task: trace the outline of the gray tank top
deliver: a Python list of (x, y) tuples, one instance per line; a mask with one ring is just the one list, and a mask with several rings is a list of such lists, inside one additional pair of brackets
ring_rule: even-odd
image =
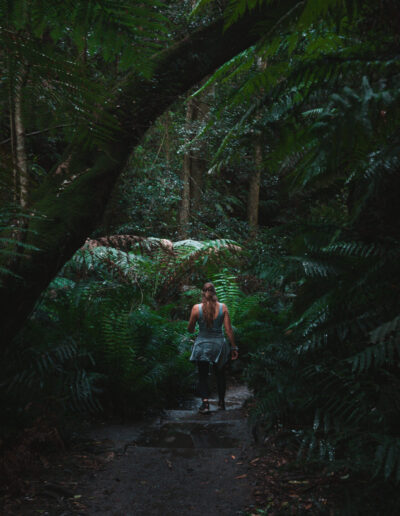
[(202, 304), (199, 304), (199, 322), (198, 320), (199, 328), (199, 337), (210, 338), (219, 338), (223, 337), (222, 328), (223, 321), (224, 317), (223, 316), (222, 303), (219, 303), (219, 312), (217, 316), (213, 321), (213, 325), (210, 327), (207, 326), (206, 322), (203, 317), (203, 311)]

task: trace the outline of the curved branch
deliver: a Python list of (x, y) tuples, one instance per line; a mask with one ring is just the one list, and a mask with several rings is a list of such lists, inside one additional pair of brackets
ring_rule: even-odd
[(42, 292), (60, 269), (83, 244), (87, 238), (100, 222), (115, 182), (123, 170), (131, 153), (149, 127), (179, 96), (238, 53), (252, 45), (261, 37), (257, 30), (262, 20), (264, 33), (276, 24), (297, 2), (293, 0), (279, 0), (260, 10), (253, 10), (224, 32), (222, 19), (197, 31), (154, 57), (154, 74), (150, 79), (129, 75), (126, 79), (120, 95), (110, 110), (118, 122), (115, 131), (101, 147), (89, 149), (79, 146), (68, 150), (71, 157), (67, 164), (69, 177), (76, 178), (62, 188), (54, 186), (54, 176), (37, 193), (33, 209), (44, 216), (32, 220), (29, 234), (28, 243), (40, 249), (15, 262), (12, 273), (20, 277), (6, 276), (0, 291), (0, 324), (2, 329), (4, 346), (15, 335), (33, 309)]

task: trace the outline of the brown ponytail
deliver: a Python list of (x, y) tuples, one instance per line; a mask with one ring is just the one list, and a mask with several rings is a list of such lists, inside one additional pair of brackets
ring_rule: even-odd
[(214, 317), (217, 301), (218, 301), (214, 285), (210, 281), (204, 284), (202, 291), (203, 315), (203, 317), (206, 323), (207, 327), (212, 327), (214, 319)]

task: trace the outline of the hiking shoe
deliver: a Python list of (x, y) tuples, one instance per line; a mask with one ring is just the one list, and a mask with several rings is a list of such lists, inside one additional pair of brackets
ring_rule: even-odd
[(199, 408), (198, 412), (202, 414), (208, 414), (210, 413), (209, 402), (203, 401), (200, 407)]

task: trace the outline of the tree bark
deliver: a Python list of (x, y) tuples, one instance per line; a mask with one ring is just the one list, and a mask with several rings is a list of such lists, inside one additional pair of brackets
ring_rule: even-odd
[(19, 188), (18, 173), (17, 164), (15, 143), (16, 139), (15, 132), (15, 114), (14, 97), (12, 93), (10, 87), (9, 98), (9, 107), (10, 129), (10, 142), (11, 152), (12, 170), (13, 182), (12, 180), (13, 188), (13, 201), (16, 206), (19, 201)]
[[(197, 141), (195, 149), (188, 148), (184, 155), (181, 178), (182, 182), (182, 197), (180, 209), (180, 234), (181, 238), (187, 238), (191, 214), (196, 211), (199, 207), (201, 196), (203, 175), (205, 170), (205, 163), (202, 157), (205, 146)], [(210, 108), (202, 99), (204, 95), (199, 98), (190, 98), (187, 100), (186, 119), (186, 130), (187, 134), (193, 132), (193, 127), (195, 122), (202, 122), (206, 117)], [(190, 143), (191, 135), (186, 138), (186, 143)]]
[[(182, 190), (181, 203), (179, 213), (179, 222), (180, 226), (179, 230), (180, 238), (184, 239), (188, 237), (188, 231), (190, 215), (190, 198), (191, 190), (190, 186), (191, 168), (191, 154), (189, 149), (186, 149), (183, 159), (181, 176), (182, 186)], [(191, 123), (193, 118), (194, 108), (194, 101), (190, 97), (187, 101), (186, 111), (185, 128), (187, 132), (191, 130)], [(190, 138), (186, 137), (186, 143), (189, 143)]]
[[(29, 184), (28, 165), (28, 161), (26, 147), (26, 139), (25, 128), (23, 120), (23, 111), (22, 107), (23, 101), (23, 93), (24, 85), (27, 79), (28, 73), (26, 65), (22, 64), (16, 78), (14, 89), (10, 82), (9, 93), (10, 131), (10, 136), (11, 150), (13, 169), (13, 199), (16, 204), (20, 204), (22, 208), (26, 208), (28, 203)], [(9, 63), (9, 73), (11, 68)]]
[[(200, 204), (204, 177), (206, 170), (206, 162), (203, 157), (205, 153), (205, 147), (204, 142), (197, 140), (196, 147), (191, 154), (191, 193), (192, 207), (193, 211), (199, 210)], [(209, 113), (209, 106), (206, 102), (204, 93), (194, 99), (195, 103), (194, 120), (200, 124), (204, 122), (207, 118)]]
[[(124, 168), (131, 153), (149, 127), (165, 110), (168, 106), (191, 87), (235, 55), (256, 42), (259, 37), (254, 29), (264, 15), (264, 31), (274, 27), (284, 14), (297, 3), (293, 0), (285, 0), (266, 6), (263, 11), (255, 10), (245, 16), (227, 30), (223, 31), (223, 19), (193, 33), (155, 56), (153, 76), (149, 79), (128, 74), (119, 86), (120, 93), (112, 107), (107, 106), (108, 112), (116, 121), (116, 127), (109, 139), (96, 147), (89, 148), (80, 143), (68, 149), (64, 157), (71, 156), (68, 162), (68, 177), (73, 179), (66, 185), (54, 185), (57, 176), (53, 176), (32, 195), (33, 210), (42, 216), (32, 218), (26, 242), (37, 247), (38, 251), (25, 251), (25, 256), (16, 262), (12, 270), (14, 276), (8, 275), (4, 277), (0, 292), (0, 325), (2, 329), (2, 345), (7, 347), (33, 309), (42, 292), (60, 269), (82, 245), (101, 220), (113, 186)], [(97, 123), (101, 125), (101, 113), (98, 113)]]
[(29, 187), (28, 166), (28, 162), (26, 148), (26, 144), (25, 127), (23, 121), (22, 107), (23, 99), (23, 88), (27, 71), (23, 71), (22, 76), (17, 79), (16, 92), (15, 90), (14, 113), (15, 141), (15, 153), (16, 159), (15, 161), (16, 169), (15, 173), (18, 178), (17, 185), (19, 182), (19, 200), (22, 208), (26, 208), (28, 204)]
[(170, 153), (171, 147), (170, 127), (171, 121), (170, 116), (168, 110), (165, 114), (164, 118), (165, 136), (165, 160), (168, 166), (170, 166), (171, 160), (171, 151)]
[[(188, 148), (184, 155), (183, 159), (181, 179), (182, 181), (182, 199), (179, 212), (180, 234), (181, 238), (187, 238), (191, 214), (199, 209), (201, 196), (203, 178), (205, 171), (205, 162), (203, 157), (204, 151), (204, 146), (203, 142), (197, 142), (194, 149)], [(204, 94), (199, 97), (191, 98), (187, 99), (186, 112), (186, 134), (191, 133), (186, 138), (186, 144), (192, 140), (193, 127), (195, 122), (203, 122), (207, 117), (209, 110), (209, 106), (204, 100)]]
[(200, 206), (201, 196), (203, 184), (203, 181), (206, 165), (205, 161), (199, 156), (199, 152), (197, 150), (194, 156), (192, 156), (191, 165), (191, 174), (192, 204), (192, 210), (193, 212), (198, 210)]
[(248, 222), (250, 226), (250, 230), (253, 237), (257, 232), (258, 224), (259, 202), (260, 184), (261, 180), (262, 160), (262, 150), (261, 143), (258, 139), (255, 144), (255, 165), (254, 170), (249, 179), (248, 204)]

